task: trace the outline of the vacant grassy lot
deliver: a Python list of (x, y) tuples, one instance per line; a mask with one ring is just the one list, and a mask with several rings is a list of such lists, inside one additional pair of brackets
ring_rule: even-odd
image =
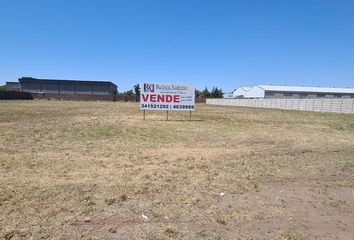
[(165, 113), (147, 112), (147, 121), (142, 121), (142, 114), (135, 103), (73, 102), (58, 101), (0, 101), (0, 237), (7, 239), (239, 239), (354, 239), (354, 117), (349, 115), (222, 107), (198, 105), (192, 121), (187, 121), (188, 113), (170, 113), (170, 121), (164, 121)]

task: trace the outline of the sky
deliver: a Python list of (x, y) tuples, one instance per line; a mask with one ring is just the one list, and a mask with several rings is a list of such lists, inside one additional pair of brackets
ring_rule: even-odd
[(138, 0), (0, 0), (0, 86), (7, 81), (16, 81), (19, 77), (26, 76), (38, 78), (96, 80), (108, 80), (117, 84), (120, 92), (131, 89), (134, 84), (142, 82), (189, 83), (200, 89), (216, 86), (227, 92), (242, 86), (252, 86), (257, 84), (354, 87), (354, 0)]

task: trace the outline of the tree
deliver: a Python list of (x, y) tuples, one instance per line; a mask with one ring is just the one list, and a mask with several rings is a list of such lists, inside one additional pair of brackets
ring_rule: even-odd
[(201, 96), (202, 94), (202, 92), (201, 91), (196, 89), (195, 91), (195, 95), (197, 98)]
[(210, 93), (207, 87), (206, 86), (203, 92), (202, 92), (204, 97), (210, 97)]
[(0, 85), (0, 91), (6, 91), (6, 85), (2, 85), (1, 87)]
[(133, 90), (130, 90), (126, 92), (124, 93), (129, 96), (134, 95)]
[(210, 96), (213, 98), (222, 98), (223, 96), (222, 89), (218, 89), (217, 87), (213, 87), (212, 92), (211, 90)]
[(137, 85), (134, 85), (134, 92), (136, 96), (140, 96), (140, 88), (139, 84), (135, 84)]
[(245, 98), (244, 95), (239, 95), (234, 98), (238, 99), (241, 99)]

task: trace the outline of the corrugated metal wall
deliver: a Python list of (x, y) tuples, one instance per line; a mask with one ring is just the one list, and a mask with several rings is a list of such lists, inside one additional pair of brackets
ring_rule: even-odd
[(65, 82), (67, 81), (59, 82), (52, 82), (36, 80), (37, 81), (31, 81), (25, 82), (21, 84), (23, 92), (42, 92), (52, 94), (80, 94), (103, 95), (111, 95), (115, 94), (115, 89), (111, 88), (110, 83), (104, 84), (91, 83), (83, 82), (85, 83), (79, 82)]
[(268, 108), (276, 109), (293, 110), (324, 112), (343, 113), (350, 114), (354, 114), (354, 99), (207, 99), (206, 103), (213, 105), (219, 105), (238, 106), (245, 107)]

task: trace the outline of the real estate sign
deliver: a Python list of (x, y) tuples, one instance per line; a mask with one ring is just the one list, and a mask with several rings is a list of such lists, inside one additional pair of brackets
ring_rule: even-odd
[(177, 84), (155, 83), (142, 83), (140, 86), (141, 95), (140, 93), (140, 109), (145, 110), (152, 110), (185, 111), (195, 111), (195, 89), (192, 85), (184, 84)]

